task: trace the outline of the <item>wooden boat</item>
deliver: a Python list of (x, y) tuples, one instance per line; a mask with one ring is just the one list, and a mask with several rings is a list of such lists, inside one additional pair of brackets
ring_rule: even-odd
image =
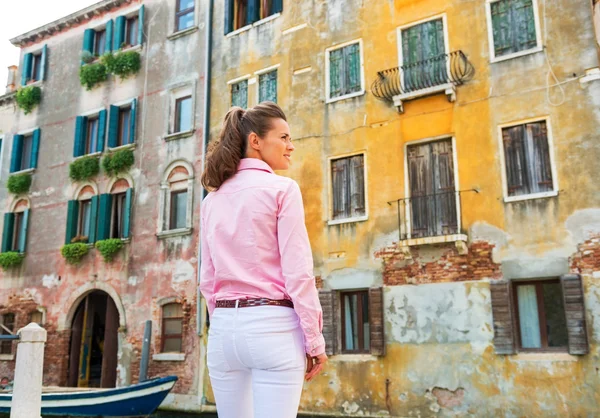
[[(42, 415), (47, 416), (100, 417), (114, 417), (123, 418), (144, 417), (153, 413), (162, 402), (177, 381), (176, 375), (153, 379), (122, 388), (106, 389), (70, 388), (50, 388), (42, 393)], [(9, 413), (13, 393), (0, 393), (0, 413)]]

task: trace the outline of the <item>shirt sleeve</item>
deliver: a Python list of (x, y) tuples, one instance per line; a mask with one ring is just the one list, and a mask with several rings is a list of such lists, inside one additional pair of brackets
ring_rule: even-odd
[(199, 283), (200, 290), (207, 303), (209, 314), (211, 317), (215, 307), (214, 293), (215, 271), (210, 253), (205, 230), (204, 216), (202, 213), (201, 218), (200, 238), (201, 242), (200, 246), (201, 250), (200, 258), (201, 262), (200, 269), (200, 285)]
[(305, 347), (306, 353), (313, 356), (325, 353), (325, 343), (322, 333), (322, 309), (320, 303), (313, 273), (313, 264), (312, 253), (305, 223), (304, 207), (300, 190), (297, 182), (292, 182), (285, 193), (281, 202), (278, 215), (278, 240), (282, 271), (286, 289), (291, 298), (300, 320), (300, 325), (304, 334)]

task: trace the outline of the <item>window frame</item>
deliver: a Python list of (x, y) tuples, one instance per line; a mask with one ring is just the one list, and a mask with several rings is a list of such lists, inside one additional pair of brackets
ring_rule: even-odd
[[(123, 236), (124, 225), (124, 221), (126, 216), (126, 196), (127, 192), (111, 193), (111, 206), (109, 238), (112, 239), (126, 239)], [(116, 226), (118, 233), (116, 237), (113, 233)], [(118, 222), (118, 225), (115, 224)]]
[[(328, 212), (328, 226), (334, 225), (366, 221), (369, 217), (369, 208), (368, 189), (367, 150), (361, 150), (361, 151), (333, 156), (327, 157), (328, 189), (328, 203), (329, 207)], [(363, 169), (364, 171), (363, 178), (365, 209), (365, 214), (360, 216), (355, 216), (347, 218), (337, 219), (333, 219), (333, 208), (334, 192), (333, 188), (332, 161), (346, 158), (350, 158), (359, 155), (363, 155)]]
[[(171, 301), (162, 305), (161, 306), (161, 336), (160, 353), (183, 353), (184, 351), (183, 337), (184, 337), (183, 327), (184, 323), (183, 304), (177, 301)], [(180, 321), (182, 330), (180, 334), (165, 334), (166, 329), (165, 322), (167, 321)], [(181, 310), (181, 316), (177, 317), (164, 317), (164, 311), (165, 307), (171, 305), (175, 305), (175, 304), (180, 306)], [(181, 339), (181, 347), (180, 351), (165, 351), (165, 344), (168, 339)]]
[[(107, 52), (106, 49), (106, 38), (107, 34), (106, 27), (101, 27), (103, 28), (98, 28), (94, 29), (94, 35), (93, 48), (92, 55), (97, 59)], [(99, 44), (101, 47), (102, 53), (98, 52), (100, 51)], [(100, 37), (97, 35), (101, 34), (104, 36)]]
[[(349, 350), (345, 348), (346, 335), (345, 318), (345, 296), (357, 295), (357, 317), (362, 318), (364, 309), (362, 295), (367, 295), (367, 313), (369, 308), (369, 289), (360, 289), (358, 290), (341, 290), (338, 292), (340, 300), (340, 313), (341, 335), (340, 353), (353, 355), (358, 354), (370, 354), (371, 348), (369, 343), (368, 349), (364, 349), (364, 338), (365, 330), (362, 321), (359, 324), (358, 346), (361, 348), (357, 350)], [(369, 317), (369, 327), (370, 325), (370, 315)]]
[[(140, 23), (139, 18), (139, 9), (137, 14), (129, 15), (125, 15), (125, 19), (124, 42), (126, 45), (124, 49), (128, 48), (133, 47), (141, 43), (138, 37), (139, 27)], [(129, 43), (130, 39), (129, 39), (132, 35), (136, 38), (134, 43)], [(135, 21), (133, 33), (131, 27), (131, 21)]]
[[(82, 157), (97, 153), (96, 148), (97, 150), (99, 138), (98, 136), (99, 122), (99, 114), (93, 114), (90, 116), (83, 116), (86, 118), (85, 123), (86, 130), (85, 135), (84, 153)], [(95, 143), (92, 148), (90, 133), (95, 136)], [(92, 124), (95, 124), (94, 129), (91, 131)]]
[[(194, 188), (194, 182), (195, 176), (192, 164), (188, 161), (180, 159), (170, 163), (163, 173), (163, 177), (160, 185), (161, 195), (159, 202), (159, 211), (160, 215), (157, 219), (158, 223), (157, 228), (157, 237), (161, 239), (192, 234), (194, 213), (193, 210)], [(171, 192), (179, 190), (187, 192), (186, 220), (184, 228), (174, 229), (170, 229), (171, 215)], [(187, 173), (186, 177), (182, 176), (176, 179), (170, 178), (178, 168), (184, 169)]]
[[(325, 83), (326, 103), (328, 104), (347, 99), (364, 95), (366, 93), (365, 84), (364, 52), (364, 47), (362, 38), (358, 38), (350, 41), (332, 46), (325, 50)], [(359, 44), (361, 83), (361, 88), (359, 91), (331, 98), (330, 85), (330, 52), (347, 47), (357, 43)]]
[(190, 101), (191, 111), (190, 113), (193, 113), (193, 104), (194, 106), (193, 96), (190, 91), (190, 94), (183, 96), (175, 98), (174, 111), (175, 118), (174, 119), (174, 125), (173, 134), (176, 134), (189, 131), (189, 130), (193, 129), (193, 117), (191, 114), (189, 122), (190, 126), (189, 129), (183, 130), (181, 128), (182, 118), (181, 112), (180, 105), (183, 101), (188, 100)]
[(19, 244), (21, 237), (21, 230), (23, 226), (24, 216), (24, 211), (19, 210), (12, 212), (14, 214), (13, 229), (11, 248), (11, 251), (18, 252), (20, 253)]
[(90, 218), (90, 228), (92, 228), (91, 220), (92, 202), (91, 197), (79, 200), (78, 201), (78, 210), (77, 229), (76, 236), (86, 236), (89, 243), (89, 230), (87, 235), (83, 235), (85, 227), (84, 222), (85, 206), (89, 204)]
[[(180, 10), (181, 0), (176, 0), (175, 15), (174, 32), (176, 33), (188, 30), (196, 26), (196, 19), (195, 15), (196, 9), (196, 0), (193, 1), (193, 7), (182, 10)], [(190, 14), (191, 13), (194, 15), (193, 18), (194, 21), (192, 26), (185, 28), (179, 28), (179, 19), (183, 16)]]
[[(501, 176), (503, 191), (504, 202), (506, 203), (543, 198), (554, 197), (558, 195), (559, 187), (554, 149), (553, 133), (550, 116), (543, 117), (534, 118), (505, 123), (498, 125), (498, 141), (501, 165)], [(506, 159), (503, 140), (503, 129), (537, 122), (545, 122), (547, 135), (551, 173), (552, 175), (553, 191), (527, 194), (515, 196), (509, 196), (508, 191), (508, 183), (506, 171)]]
[(493, 26), (491, 10), (491, 4), (502, 0), (486, 0), (486, 16), (488, 32), (488, 45), (489, 49), (490, 63), (496, 63), (540, 52), (543, 50), (542, 38), (539, 11), (538, 0), (531, 0), (534, 14), (534, 21), (536, 32), (536, 47), (514, 53), (500, 56), (496, 56), (495, 52), (493, 32)]
[(234, 106), (233, 101), (233, 90), (234, 86), (244, 82), (246, 82), (246, 107), (243, 107), (243, 109), (247, 109), (249, 106), (249, 90), (251, 75), (246, 75), (229, 81), (227, 83), (229, 86), (229, 106), (230, 108)]
[[(6, 327), (5, 321), (5, 317), (8, 315), (12, 315), (12, 328), (7, 327), (5, 328), (9, 328), (10, 332), (8, 331), (4, 330), (4, 328), (0, 327), (0, 335), (9, 335), (11, 331), (14, 336), (17, 321), (17, 317), (16, 313), (12, 312), (5, 312), (0, 315), (0, 324)], [(14, 355), (13, 341), (0, 341), (0, 356), (10, 356)], [(8, 353), (3, 352), (7, 346), (10, 347), (10, 352)]]
[[(32, 169), (31, 164), (31, 156), (33, 152), (33, 137), (34, 133), (32, 131), (27, 133), (21, 134), (23, 136), (22, 143), (21, 153), (20, 158), (21, 160), (20, 165), (20, 169), (15, 173), (24, 172)], [(24, 161), (25, 153), (25, 146), (26, 140), (29, 141), (29, 154)], [(25, 162), (26, 167), (23, 166)]]
[[(131, 131), (132, 115), (133, 111), (131, 103), (121, 106), (119, 106), (117, 128), (117, 143), (115, 148), (121, 147), (127, 145), (134, 143), (129, 137), (131, 135)], [(123, 118), (125, 113), (128, 113), (128, 122), (126, 131), (128, 141), (126, 142), (124, 141), (123, 130), (123, 125), (124, 123)]]
[[(516, 348), (518, 352), (536, 353), (545, 352), (568, 352), (569, 349), (568, 338), (566, 346), (556, 347), (548, 347), (548, 335), (546, 327), (546, 317), (543, 296), (541, 289), (544, 284), (559, 284), (561, 291), (561, 304), (564, 298), (562, 285), (559, 278), (552, 279), (528, 280), (512, 280), (510, 284), (512, 288), (513, 307), (515, 320), (516, 337)], [(535, 285), (536, 291), (536, 297), (539, 325), (541, 348), (526, 348), (522, 346), (522, 340), (517, 288), (525, 285)], [(566, 324), (566, 313), (562, 307), (565, 314), (565, 331), (568, 335), (568, 328)]]
[[(189, 194), (187, 189), (179, 189), (175, 190), (170, 190), (169, 193), (170, 196), (169, 201), (170, 206), (169, 215), (169, 231), (184, 229), (187, 226), (180, 227), (176, 227), (177, 220), (176, 215), (177, 217), (177, 210), (176, 204), (178, 200), (173, 198), (175, 195), (186, 194), (186, 219), (187, 217), (187, 205), (188, 207), (187, 199), (189, 199)], [(184, 224), (187, 224), (187, 220), (184, 220)]]
[[(42, 62), (43, 54), (40, 50), (39, 52), (33, 53), (32, 54), (31, 68), (29, 76), (29, 80), (27, 84), (33, 84), (42, 81), (42, 70), (44, 63)], [(35, 77), (37, 70), (39, 73), (39, 78)]]

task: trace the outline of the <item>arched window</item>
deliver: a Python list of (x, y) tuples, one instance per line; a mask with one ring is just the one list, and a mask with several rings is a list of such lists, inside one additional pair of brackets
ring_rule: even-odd
[(96, 241), (96, 228), (99, 202), (97, 188), (92, 184), (85, 184), (80, 187), (75, 194), (75, 199), (68, 201), (67, 224), (65, 242), (66, 244), (78, 242), (85, 243), (92, 243)]
[(29, 219), (30, 207), (28, 199), (18, 199), (13, 205), (12, 210), (4, 215), (4, 222), (2, 242), (2, 252), (7, 252), (12, 251), (24, 253), (26, 248), (27, 235)]
[(130, 182), (127, 179), (121, 178), (115, 181), (110, 188), (110, 193), (107, 195), (103, 195), (100, 197), (106, 201), (101, 206), (105, 209), (101, 216), (101, 226), (99, 226), (106, 238), (120, 238), (124, 239), (130, 237), (130, 233), (131, 223), (130, 219), (133, 194), (133, 189)]
[(163, 214), (159, 236), (179, 235), (191, 232), (192, 226), (193, 169), (190, 163), (183, 161), (179, 161), (170, 165), (167, 169), (161, 185), (162, 197), (162, 208), (161, 213)]

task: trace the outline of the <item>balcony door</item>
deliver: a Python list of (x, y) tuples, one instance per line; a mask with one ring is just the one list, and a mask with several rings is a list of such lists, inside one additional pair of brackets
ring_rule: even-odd
[(418, 238), (449, 235), (458, 233), (457, 196), (455, 185), (453, 150), (452, 139), (445, 140), (408, 146), (407, 155), (410, 195), (410, 218), (411, 222), (410, 229), (412, 238)]
[(402, 62), (400, 63), (403, 70), (403, 88), (404, 92), (409, 92), (423, 89), (447, 83), (446, 60), (446, 51), (444, 35), (444, 26), (443, 19), (439, 18), (403, 29), (401, 31), (402, 53)]

